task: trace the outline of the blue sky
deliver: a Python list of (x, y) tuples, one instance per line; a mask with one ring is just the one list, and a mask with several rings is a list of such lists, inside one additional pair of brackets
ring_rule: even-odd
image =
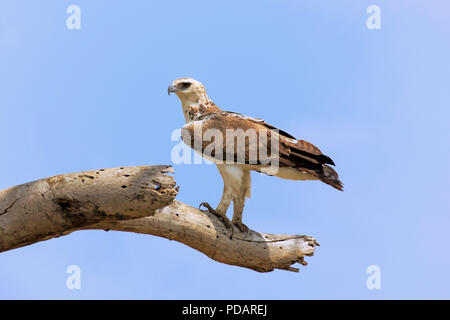
[[(171, 163), (171, 132), (185, 123), (178, 98), (167, 96), (167, 85), (179, 76), (190, 76), (204, 83), (211, 98), (222, 108), (258, 117), (302, 139), (312, 142), (334, 159), (346, 190), (342, 193), (318, 182), (294, 182), (253, 174), (252, 197), (246, 204), (243, 221), (254, 230), (271, 233), (306, 234), (316, 237), (321, 245), (299, 274), (281, 271), (264, 274), (218, 263), (177, 242), (149, 236), (117, 232), (85, 231), (0, 254), (0, 299), (10, 299), (332, 299), (450, 298), (449, 214), (450, 182), (449, 170), (450, 68), (450, 5), (445, 1), (293, 1), (128, 1), (41, 1), (5, 0), (0, 3), (0, 112), (1, 126), (0, 189), (57, 174), (108, 167)], [(175, 178), (181, 188), (177, 200), (196, 206), (203, 201), (218, 204), (223, 184), (214, 165), (175, 165)], [(73, 3), (81, 7), (81, 30), (66, 29), (66, 8)], [(66, 267), (77, 264), (81, 269), (81, 290), (66, 289)], [(381, 290), (366, 289), (366, 267), (377, 264), (381, 271)], [(366, 29), (367, 7), (374, 4), (381, 8), (381, 30)]]

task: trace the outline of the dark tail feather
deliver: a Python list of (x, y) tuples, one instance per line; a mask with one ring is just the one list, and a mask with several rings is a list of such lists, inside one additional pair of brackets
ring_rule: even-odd
[(318, 171), (318, 173), (319, 179), (325, 183), (341, 191), (343, 191), (343, 183), (337, 178), (339, 177), (336, 171), (332, 168), (326, 165), (323, 165), (323, 171), (319, 173)]

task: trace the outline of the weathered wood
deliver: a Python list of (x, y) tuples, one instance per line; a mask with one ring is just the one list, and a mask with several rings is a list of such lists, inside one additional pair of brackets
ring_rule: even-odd
[(133, 232), (157, 236), (181, 242), (203, 253), (212, 259), (227, 264), (249, 268), (261, 272), (266, 272), (278, 269), (299, 271), (291, 265), (297, 263), (305, 265), (304, 257), (313, 255), (317, 242), (309, 236), (265, 234), (251, 230), (247, 233), (243, 233), (237, 228), (227, 229), (219, 219), (207, 211), (200, 210), (174, 200), (178, 190), (172, 176), (166, 175), (173, 170), (168, 166), (145, 166), (104, 169), (61, 175), (36, 181), (0, 191), (0, 252), (5, 251), (82, 230), (97, 229)]
[(168, 166), (145, 166), (143, 167), (134, 167), (103, 169), (60, 175), (28, 183), (0, 191), (0, 252), (8, 250), (57, 236), (65, 232), (101, 221), (135, 219), (153, 214), (156, 210), (170, 204), (176, 196), (177, 191), (173, 177), (165, 175), (173, 169)]

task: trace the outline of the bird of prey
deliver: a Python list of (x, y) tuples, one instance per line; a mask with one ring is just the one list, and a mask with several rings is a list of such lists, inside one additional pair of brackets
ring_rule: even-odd
[[(241, 114), (220, 109), (207, 95), (205, 88), (202, 83), (191, 78), (180, 78), (173, 81), (168, 88), (168, 93), (175, 93), (181, 101), (186, 124), (182, 128), (181, 135), (183, 142), (195, 150), (199, 154), (215, 163), (224, 182), (222, 198), (218, 206), (214, 210), (206, 201), (201, 204), (220, 219), (228, 228), (232, 228), (232, 223), (243, 232), (247, 232), (248, 228), (242, 221), (242, 215), (246, 198), (250, 197), (251, 176), (249, 171), (255, 171), (284, 179), (295, 180), (319, 180), (339, 190), (343, 191), (343, 185), (334, 169), (329, 166), (335, 163), (312, 144), (306, 141), (297, 139), (293, 136), (267, 123), (262, 119), (245, 116)], [(233, 215), (231, 223), (225, 214), (233, 200)], [(269, 150), (276, 150), (276, 155), (264, 156)]]

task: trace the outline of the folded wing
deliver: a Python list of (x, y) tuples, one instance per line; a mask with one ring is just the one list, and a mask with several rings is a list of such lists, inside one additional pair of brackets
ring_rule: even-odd
[(343, 190), (343, 184), (338, 178), (338, 173), (328, 165), (334, 165), (333, 160), (324, 154), (314, 145), (304, 140), (298, 140), (291, 135), (268, 124), (262, 119), (254, 118), (232, 112), (223, 111), (215, 113), (205, 114), (196, 121), (187, 123), (182, 130), (182, 140), (197, 152), (215, 162), (240, 163), (254, 166), (254, 170), (258, 170), (258, 166), (266, 166), (276, 160), (280, 167), (290, 167), (313, 176), (339, 190)]

